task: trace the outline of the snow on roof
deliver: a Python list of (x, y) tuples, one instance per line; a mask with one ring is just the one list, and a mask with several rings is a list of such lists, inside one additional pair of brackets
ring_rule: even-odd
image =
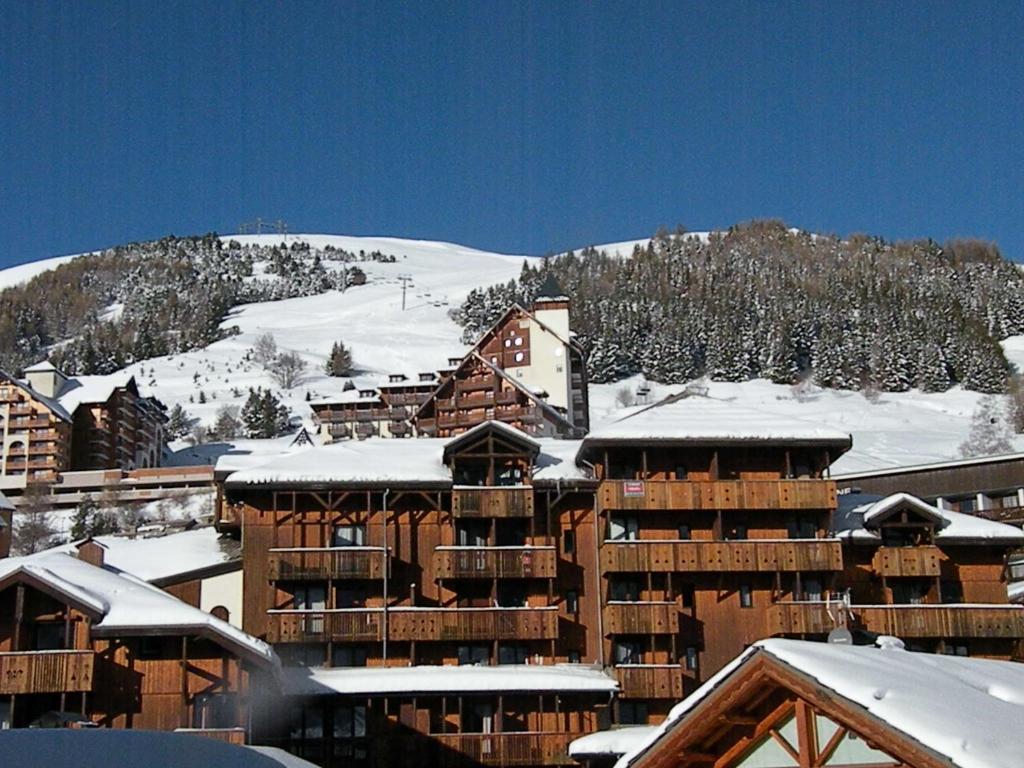
[(0, 378), (5, 379), (15, 386), (19, 387), (33, 398), (43, 404), (58, 418), (64, 421), (72, 422), (72, 416), (57, 399), (51, 398), (41, 394), (30, 386), (27, 382), (17, 378), (0, 369)]
[[(445, 449), (454, 442), (464, 440), (473, 430), (451, 438), (423, 438), (400, 440), (375, 437), (360, 441), (337, 441), (326, 445), (262, 455), (241, 461), (236, 457), (222, 456), (216, 467), (218, 473), (237, 465), (225, 482), (230, 486), (254, 485), (361, 484), (420, 484), (449, 485), (452, 481), (451, 473), (443, 460)], [(586, 471), (576, 465), (575, 460), (581, 441), (546, 438), (536, 439), (502, 422), (487, 422), (473, 429), (482, 430), (489, 425), (541, 450), (535, 460), (534, 480), (540, 482), (576, 481), (590, 479)]]
[[(160, 536), (131, 538), (126, 536), (109, 535), (97, 536), (91, 539), (104, 547), (104, 567), (126, 572), (147, 582), (164, 581), (180, 575), (233, 562), (240, 563), (241, 553), (233, 540), (224, 540), (212, 526)], [(74, 555), (77, 545), (71, 542), (49, 551)]]
[(352, 668), (285, 668), (284, 673), (284, 691), (292, 695), (315, 695), (342, 694), (365, 695), (399, 694), (519, 692), (523, 693), (560, 692), (575, 692), (612, 693), (618, 690), (618, 682), (596, 667), (578, 664), (467, 666), (366, 667)]
[(578, 466), (576, 458), (582, 444), (582, 440), (575, 440), (548, 438), (540, 438), (536, 440), (540, 445), (541, 451), (535, 460), (533, 477), (534, 483), (545, 483), (572, 482), (592, 480), (592, 475), (585, 466)]
[(848, 449), (852, 439), (847, 433), (788, 416), (750, 408), (731, 401), (696, 395), (690, 395), (665, 400), (595, 430), (585, 438), (585, 442), (596, 443), (619, 441), (654, 441), (708, 443), (797, 443), (831, 445)]
[(840, 480), (850, 480), (937, 470), (1024, 460), (1024, 452), (1018, 453), (1000, 454), (913, 465), (899, 466), (881, 469), (867, 470), (833, 475), (833, 479)]
[(470, 443), (480, 435), (492, 430), (502, 433), (511, 440), (518, 443), (527, 445), (534, 450), (541, 449), (538, 441), (524, 432), (508, 424), (494, 420), (487, 420), (460, 434), (447, 440), (446, 453), (460, 445)]
[(865, 494), (840, 494), (840, 506), (833, 515), (832, 524), (833, 533), (838, 538), (860, 541), (868, 543), (880, 541), (880, 536), (875, 529), (879, 521), (888, 513), (902, 505), (910, 505), (919, 512), (937, 521), (941, 527), (935, 534), (936, 542), (943, 543), (990, 541), (1006, 544), (1024, 544), (1024, 532), (1021, 528), (971, 515), (940, 509), (908, 493), (899, 493), (884, 497)]
[(47, 359), (41, 361), (28, 367), (24, 368), (24, 373), (50, 372), (55, 371), (63, 373)]
[(324, 446), (308, 448), (231, 474), (225, 483), (232, 486), (246, 485), (347, 484), (383, 483), (450, 484), (452, 475), (441, 459), (447, 439), (428, 438), (401, 440), (376, 437), (361, 441), (338, 441)]
[(219, 444), (221, 452), (215, 461), (215, 472), (219, 474), (245, 469), (263, 464), (271, 458), (311, 449), (308, 445), (295, 444), (296, 435), (291, 434), (280, 437), (268, 439), (233, 439), (225, 444)]
[(279, 747), (252, 745), (241, 745), (245, 748), (259, 753), (265, 757), (275, 761), (285, 768), (320, 768), (315, 764), (296, 756)]
[(68, 412), (73, 414), (79, 405), (84, 404), (104, 403), (113, 395), (116, 389), (126, 387), (133, 377), (128, 371), (122, 371), (108, 375), (97, 375), (79, 376), (69, 379), (63, 390), (59, 394), (57, 399)]
[(1019, 765), (1024, 746), (1024, 732), (1020, 727), (1024, 713), (1024, 665), (1003, 661), (911, 652), (895, 647), (878, 648), (770, 638), (754, 644), (675, 708), (647, 741), (618, 761), (617, 768), (632, 765), (657, 739), (694, 708), (738, 668), (757, 653), (765, 653), (857, 705), (903, 734), (945, 757), (961, 768), (993, 768)]
[(381, 398), (374, 390), (374, 394), (368, 395), (362, 394), (367, 390), (361, 389), (349, 389), (334, 395), (310, 401), (310, 406), (319, 405), (327, 406), (357, 403), (361, 402), (368, 403), (381, 403)]
[(222, 620), (196, 608), (128, 573), (117, 573), (91, 564), (65, 553), (47, 552), (35, 555), (0, 560), (0, 581), (22, 573), (41, 581), (101, 616), (101, 620), (92, 624), (94, 632), (111, 635), (129, 635), (164, 630), (169, 634), (179, 633), (183, 630), (206, 636), (265, 664), (278, 665), (277, 657), (270, 646)]
[(651, 738), (658, 726), (631, 726), (596, 732), (586, 735), (571, 742), (568, 749), (568, 755), (575, 758), (593, 756), (620, 756), (633, 751)]

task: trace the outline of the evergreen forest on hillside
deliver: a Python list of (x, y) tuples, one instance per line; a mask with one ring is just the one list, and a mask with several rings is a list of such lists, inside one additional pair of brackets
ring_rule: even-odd
[(355, 254), (329, 246), (319, 251), (302, 242), (276, 245), (244, 245), (209, 234), (195, 237), (168, 237), (155, 241), (123, 245), (74, 259), (21, 285), (0, 291), (0, 366), (11, 373), (48, 356), (68, 372), (77, 375), (111, 373), (135, 361), (201, 348), (232, 332), (221, 327), (230, 309), (240, 304), (312, 295), (362, 284), (367, 280), (357, 261), (394, 261), (396, 257), (375, 252)]
[(975, 240), (895, 242), (862, 235), (840, 238), (790, 230), (777, 221), (757, 221), (706, 236), (661, 232), (627, 258), (590, 249), (524, 264), (519, 280), (472, 291), (462, 306), (452, 312), (468, 343), (490, 326), (513, 300), (528, 306), (550, 272), (572, 303), (572, 326), (587, 353), (590, 379), (604, 383), (639, 373), (665, 383), (679, 383), (706, 375), (716, 380), (739, 381), (763, 377), (778, 383), (796, 383), (811, 377), (820, 386), (843, 389), (944, 391), (954, 385), (981, 392), (1006, 392), (1009, 367), (997, 340), (1024, 332), (1024, 271), (1002, 257), (995, 245)]

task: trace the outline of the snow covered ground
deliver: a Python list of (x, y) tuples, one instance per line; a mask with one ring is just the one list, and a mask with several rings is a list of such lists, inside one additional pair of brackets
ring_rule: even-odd
[(0, 270), (0, 290), (27, 282), (35, 276), (51, 270), (74, 259), (83, 254), (72, 254), (35, 261)]
[[(324, 376), (322, 367), (334, 341), (341, 340), (352, 350), (360, 384), (372, 385), (386, 380), (387, 373), (402, 372), (410, 375), (443, 367), (449, 357), (464, 353), (460, 329), (447, 315), (474, 288), (516, 278), (525, 257), (492, 253), (448, 243), (387, 238), (322, 235), (236, 235), (231, 238), (244, 243), (308, 242), (315, 247), (330, 245), (352, 252), (377, 250), (397, 256), (397, 263), (361, 262), (369, 283), (346, 291), (237, 307), (224, 324), (238, 327), (241, 333), (194, 352), (149, 360), (130, 367), (145, 392), (157, 396), (169, 406), (180, 402), (192, 415), (209, 424), (222, 404), (243, 405), (249, 386), (276, 387), (266, 371), (242, 359), (261, 333), (273, 333), (280, 351), (297, 351), (309, 364), (307, 380), (281, 395), (295, 414), (309, 420), (308, 400), (340, 393), (346, 380)], [(855, 447), (834, 466), (835, 473), (955, 458), (969, 430), (970, 418), (980, 395), (955, 389), (942, 394), (884, 393), (872, 401), (856, 392), (813, 390), (798, 396), (794, 389), (761, 380), (737, 384), (710, 382), (709, 395), (853, 433)], [(625, 414), (615, 401), (620, 388), (637, 389), (638, 379), (591, 387), (591, 415), (593, 427)], [(0, 271), (0, 286), (17, 283), (73, 257), (62, 257)], [(1024, 335), (1003, 342), (1009, 359), (1024, 371), (1024, 339)], [(683, 388), (652, 384), (651, 401)], [(628, 255), (640, 240), (601, 246)], [(401, 279), (410, 277), (403, 312)], [(1017, 437), (1015, 448), (1024, 451), (1024, 437)], [(198, 403), (200, 390), (208, 402)]]

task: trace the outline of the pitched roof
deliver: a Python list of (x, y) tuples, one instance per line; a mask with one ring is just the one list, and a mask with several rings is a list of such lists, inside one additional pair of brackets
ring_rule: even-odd
[(971, 515), (941, 509), (907, 493), (897, 493), (885, 497), (867, 494), (839, 494), (839, 506), (832, 517), (832, 529), (835, 537), (861, 543), (876, 543), (881, 541), (878, 526), (888, 515), (901, 508), (908, 507), (935, 521), (938, 527), (935, 536), (936, 543), (987, 542), (1009, 545), (1024, 545), (1024, 532), (1021, 528)]
[(452, 452), (472, 443), (488, 432), (494, 432), (508, 440), (523, 447), (532, 455), (536, 455), (540, 449), (540, 443), (522, 431), (502, 422), (494, 420), (487, 420), (473, 427), (465, 432), (448, 439), (444, 452), (445, 459)]
[(31, 397), (46, 406), (56, 418), (68, 422), (72, 421), (71, 413), (56, 399), (45, 396), (34, 389), (27, 383), (13, 376), (5, 371), (0, 370), (0, 378), (7, 380), (11, 384), (16, 386), (25, 392)]
[(128, 372), (122, 371), (108, 375), (99, 375), (79, 376), (69, 379), (67, 384), (57, 398), (63, 407), (70, 413), (74, 413), (78, 406), (84, 404), (94, 404), (107, 402), (117, 389), (135, 386), (134, 376)]
[(91, 627), (96, 635), (121, 636), (152, 634), (180, 634), (184, 632), (201, 635), (251, 660), (266, 666), (276, 667), (280, 662), (270, 646), (222, 620), (196, 608), (128, 573), (117, 573), (88, 563), (66, 553), (48, 552), (30, 556), (0, 560), (0, 584), (23, 579), (61, 595), (99, 618)]
[(586, 445), (616, 442), (652, 442), (706, 444), (778, 444), (827, 446), (845, 452), (853, 442), (849, 434), (789, 416), (751, 408), (732, 401), (697, 395), (672, 396), (593, 431), (583, 440)]
[(55, 371), (62, 374), (64, 373), (51, 363), (47, 358), (37, 363), (23, 369), (24, 373), (48, 372)]
[(864, 715), (887, 732), (905, 740), (908, 745), (936, 756), (935, 764), (949, 763), (960, 768), (989, 768), (1017, 766), (1024, 751), (1024, 731), (1019, 727), (1024, 715), (1024, 665), (1001, 661), (911, 652), (892, 646), (876, 648), (769, 638), (754, 644), (672, 710), (667, 719), (646, 742), (620, 760), (616, 768), (644, 765), (644, 757), (654, 754), (661, 741), (673, 733), (685, 734), (689, 724), (699, 722), (702, 707), (717, 697), (727, 697), (743, 669), (759, 660), (766, 660), (781, 676), (782, 685), (791, 674), (793, 680), (811, 680), (823, 689), (832, 704)]

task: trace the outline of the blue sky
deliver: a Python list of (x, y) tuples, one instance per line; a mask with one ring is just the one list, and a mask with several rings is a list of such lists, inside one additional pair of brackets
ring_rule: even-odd
[(533, 254), (648, 235), (661, 225), (709, 229), (761, 216), (821, 232), (869, 232), (890, 238), (974, 236), (997, 241), (1008, 256), (1024, 261), (1024, 59), (1019, 52), (1024, 19), (1023, 3), (529, 3), (98, 2), (0, 2), (0, 263), (8, 264), (173, 233), (230, 232), (257, 216), (286, 219), (292, 230), (446, 239), (493, 250)]

